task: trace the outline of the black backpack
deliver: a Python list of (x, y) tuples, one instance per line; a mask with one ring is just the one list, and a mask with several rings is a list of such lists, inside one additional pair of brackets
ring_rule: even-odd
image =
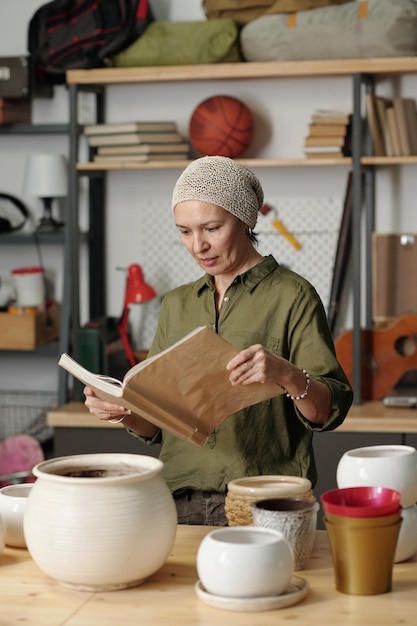
[(154, 19), (148, 0), (53, 0), (38, 9), (33, 15), (29, 23), (28, 34), (28, 50), (35, 79), (38, 83), (59, 84), (65, 83), (65, 72), (69, 69), (86, 69), (104, 67), (108, 59), (134, 42)]

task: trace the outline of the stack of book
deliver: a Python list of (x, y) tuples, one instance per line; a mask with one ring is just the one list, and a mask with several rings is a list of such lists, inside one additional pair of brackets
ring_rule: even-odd
[(343, 111), (323, 110), (319, 109), (313, 113), (309, 126), (309, 133), (305, 139), (304, 148), (304, 153), (307, 158), (342, 158), (350, 155), (351, 121), (351, 117), (350, 113)]
[(190, 146), (178, 131), (176, 123), (169, 121), (160, 121), (156, 122), (137, 122), (89, 125), (84, 127), (84, 132), (87, 138), (88, 144), (94, 151), (93, 160), (100, 163), (117, 162), (146, 162), (150, 160), (164, 160), (187, 159), (190, 151)]
[(372, 142), (374, 156), (410, 156), (417, 155), (417, 112), (416, 101), (411, 98), (385, 98), (368, 93), (365, 97), (367, 120)]

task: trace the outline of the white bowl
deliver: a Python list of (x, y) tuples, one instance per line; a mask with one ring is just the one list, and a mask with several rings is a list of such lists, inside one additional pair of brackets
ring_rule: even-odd
[(350, 450), (344, 453), (338, 463), (336, 474), (337, 484), (339, 488), (362, 486), (379, 486), (396, 490), (401, 493), (401, 504), (404, 509), (417, 503), (417, 451), (413, 446), (399, 445), (377, 445), (363, 447)]
[(294, 570), (294, 555), (291, 547), (281, 532), (270, 529), (244, 526), (246, 527), (231, 527), (215, 530), (207, 534), (200, 544), (197, 554), (197, 569), (200, 581), (208, 593), (218, 596), (241, 598), (275, 596), (280, 595), (289, 583)]
[(0, 515), (2, 516), (5, 528), (5, 544), (13, 547), (26, 548), (26, 543), (24, 533), (24, 516), (29, 495), (31, 492), (33, 485), (32, 483), (23, 483), (21, 484), (9, 485), (0, 489)]
[(413, 505), (413, 506), (403, 509), (401, 513), (402, 518), (402, 522), (397, 542), (397, 545), (394, 558), (395, 563), (401, 562), (409, 559), (417, 553), (417, 504)]

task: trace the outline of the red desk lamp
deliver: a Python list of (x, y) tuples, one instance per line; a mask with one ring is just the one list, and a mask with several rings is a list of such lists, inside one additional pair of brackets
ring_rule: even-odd
[(122, 315), (118, 324), (118, 329), (127, 359), (132, 367), (136, 363), (129, 337), (128, 328), (129, 305), (143, 303), (151, 300), (157, 296), (155, 290), (145, 281), (141, 267), (137, 264), (133, 264), (128, 267), (126, 281), (124, 305)]

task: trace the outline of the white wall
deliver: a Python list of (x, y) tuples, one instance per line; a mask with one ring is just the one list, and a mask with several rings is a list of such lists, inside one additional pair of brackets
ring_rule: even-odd
[[(196, 105), (207, 96), (217, 93), (236, 95), (249, 105), (255, 116), (256, 137), (247, 155), (270, 157), (301, 157), (309, 118), (314, 108), (351, 108), (351, 82), (349, 78), (265, 80), (162, 84), (108, 88), (108, 121), (143, 119), (176, 119), (183, 134), (187, 135), (189, 118)], [(164, 277), (153, 275), (155, 264), (149, 249), (148, 228), (152, 227), (154, 210), (156, 224), (160, 224), (163, 215), (170, 222), (170, 194), (179, 170), (146, 172), (115, 172), (108, 176), (107, 237), (108, 315), (119, 315), (123, 296), (124, 278), (115, 268), (134, 262), (142, 264), (146, 275), (161, 290), (165, 289)], [(266, 201), (273, 204), (287, 198), (290, 205), (309, 198), (317, 202), (333, 200), (342, 205), (347, 173), (346, 167), (255, 169), (264, 186)], [(387, 168), (378, 173), (377, 205), (379, 230), (417, 230), (416, 193), (414, 167), (406, 166), (399, 168)], [(42, 138), (0, 137), (0, 190), (19, 195), (38, 217), (41, 209), (32, 198), (25, 197), (22, 192), (24, 157), (32, 151), (67, 151), (67, 141), (64, 137)], [(44, 4), (38, 0), (0, 0), (0, 15), (8, 17), (0, 20), (0, 56), (26, 54), (26, 33), (28, 21), (38, 6)], [(204, 20), (201, 0), (153, 0), (152, 4), (157, 20)], [(53, 100), (35, 100), (33, 111), (33, 123), (46, 121), (65, 122), (69, 118), (66, 87), (57, 87)], [(16, 264), (35, 263), (34, 249), (19, 249), (17, 258), (17, 247), (1, 246), (0, 251), (0, 276), (7, 274)], [(56, 375), (55, 361), (47, 365), (45, 359), (41, 368), (34, 369), (30, 361), (27, 369), (41, 387), (53, 388)], [(61, 264), (59, 250), (44, 246), (44, 266), (54, 274), (59, 295)], [(417, 76), (397, 79), (402, 95), (416, 97)], [(285, 262), (288, 244), (277, 236), (274, 251), (278, 259)], [(157, 303), (148, 308), (145, 327), (151, 332), (157, 312)], [(4, 372), (2, 367), (0, 388), (13, 385), (13, 367)], [(325, 250), (317, 249), (317, 261), (331, 265), (333, 260)], [(82, 318), (87, 320), (86, 284), (83, 280)], [(172, 251), (161, 247), (157, 254), (160, 262), (170, 257)], [(389, 82), (380, 84), (379, 93), (390, 92), (393, 86)], [(23, 368), (22, 360), (17, 357), (10, 361), (15, 368)], [(174, 256), (182, 254), (173, 237)], [(349, 309), (342, 320), (344, 325), (349, 325)], [(141, 342), (148, 344), (150, 339), (146, 335)], [(291, 214), (284, 214), (286, 220), (291, 220)]]

